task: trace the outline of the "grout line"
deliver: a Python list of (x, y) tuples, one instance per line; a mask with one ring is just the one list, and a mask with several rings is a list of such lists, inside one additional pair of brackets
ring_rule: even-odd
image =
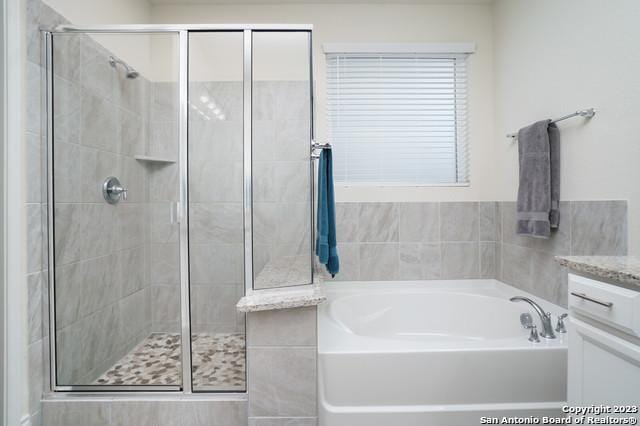
[[(149, 244), (147, 242), (142, 244), (130, 247), (118, 249), (113, 250), (108, 253), (92, 257), (85, 258), (71, 261), (66, 263), (57, 263), (55, 266), (56, 269), (71, 266), (78, 265), (85, 262), (93, 261), (109, 257), (115, 255), (119, 255), (124, 252), (142, 249), (146, 249)], [(166, 244), (160, 243), (151, 243), (154, 245), (164, 245)], [(165, 245), (171, 244), (170, 242)]]
[(496, 279), (502, 280), (504, 273), (504, 263), (503, 259), (504, 255), (503, 245), (504, 237), (504, 206), (502, 202), (498, 202), (499, 223), (500, 229), (499, 251), (500, 251), (499, 259), (500, 261), (498, 266), (499, 270)]
[(101, 307), (96, 310), (83, 315), (77, 318), (72, 322), (66, 325), (62, 328), (56, 328), (56, 333), (61, 332), (83, 320), (89, 317), (102, 312), (111, 307), (130, 297), (149, 289), (148, 285), (143, 287), (137, 290), (132, 293), (128, 294)]
[(574, 250), (573, 243), (573, 216), (574, 202), (572, 201), (566, 201), (569, 206), (569, 234), (568, 232), (569, 238), (569, 255), (573, 255)]

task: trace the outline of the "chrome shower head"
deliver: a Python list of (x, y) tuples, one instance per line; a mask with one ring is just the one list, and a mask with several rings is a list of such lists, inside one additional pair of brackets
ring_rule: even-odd
[(135, 79), (139, 76), (139, 72), (120, 59), (117, 58), (113, 56), (109, 56), (109, 63), (112, 67), (116, 68), (117, 64), (119, 64), (123, 66), (125, 70), (126, 74), (125, 74), (127, 78), (131, 79)]

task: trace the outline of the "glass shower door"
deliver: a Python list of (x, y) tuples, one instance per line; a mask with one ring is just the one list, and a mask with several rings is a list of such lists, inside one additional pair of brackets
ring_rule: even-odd
[(50, 225), (50, 256), (55, 304), (52, 329), (55, 339), (52, 348), (54, 385), (60, 390), (121, 389), (178, 389), (182, 386), (180, 319), (180, 258), (177, 221), (173, 213), (178, 199), (178, 33), (154, 34), (104, 34), (54, 33), (51, 37), (53, 46), (50, 62), (52, 68), (50, 129)]
[(130, 27), (65, 28), (47, 33), (48, 171), (49, 274), (52, 383), (55, 391), (99, 391), (160, 390), (193, 392), (244, 392), (246, 388), (246, 354), (245, 317), (235, 306), (247, 290), (312, 283), (311, 255), (312, 189), (310, 150), (312, 128), (310, 30), (281, 26), (282, 30), (218, 27), (147, 26), (137, 29)]
[(243, 51), (243, 31), (221, 32), (192, 32), (189, 36), (189, 227), (192, 352), (193, 391), (245, 391), (245, 316), (236, 311), (236, 303), (244, 294), (243, 146)]
[(311, 244), (312, 226), (311, 170), (310, 151), (312, 132), (311, 93), (311, 31), (253, 31), (252, 109), (253, 257), (254, 289), (261, 289), (308, 284), (312, 283), (312, 248)]

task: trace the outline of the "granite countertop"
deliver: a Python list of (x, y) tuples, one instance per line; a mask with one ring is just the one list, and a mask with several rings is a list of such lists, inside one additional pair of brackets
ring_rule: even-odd
[(636, 286), (640, 289), (640, 258), (629, 256), (556, 256), (556, 260), (563, 266), (565, 266), (572, 270), (589, 274), (598, 277)]
[(236, 306), (238, 311), (243, 312), (254, 312), (268, 310), (285, 309), (312, 306), (316, 306), (326, 300), (326, 295), (324, 289), (318, 284), (312, 285), (305, 285), (274, 289), (256, 290), (240, 299)]

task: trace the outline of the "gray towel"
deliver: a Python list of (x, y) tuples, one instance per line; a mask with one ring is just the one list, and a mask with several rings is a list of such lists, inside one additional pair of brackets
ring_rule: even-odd
[(550, 123), (548, 126), (548, 132), (550, 148), (550, 169), (551, 191), (551, 205), (549, 217), (550, 224), (550, 228), (555, 229), (559, 228), (560, 216), (559, 206), (560, 198), (560, 133), (556, 123)]
[(559, 132), (557, 126), (544, 119), (520, 130), (518, 134), (520, 173), (517, 206), (517, 234), (533, 236), (539, 238), (549, 238), (551, 228), (557, 228), (559, 224), (559, 196), (560, 184), (559, 180), (560, 162)]

